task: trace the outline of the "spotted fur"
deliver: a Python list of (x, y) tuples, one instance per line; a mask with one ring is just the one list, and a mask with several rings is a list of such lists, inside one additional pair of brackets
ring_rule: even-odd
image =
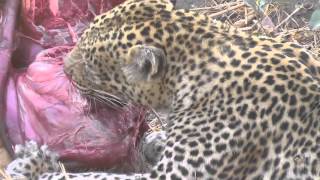
[[(194, 179), (264, 180), (275, 179), (320, 179), (320, 104), (319, 74), (320, 63), (303, 48), (294, 43), (250, 35), (211, 19), (207, 16), (183, 10), (175, 10), (168, 0), (128, 0), (111, 11), (97, 17), (83, 35), (77, 45), (65, 60), (65, 70), (82, 91), (92, 96), (105, 96), (109, 102), (125, 101), (129, 100), (154, 107), (169, 106), (170, 110), (166, 131), (167, 139), (162, 157), (149, 174), (119, 175), (104, 173), (89, 173), (90, 179)], [(50, 177), (46, 172), (40, 179), (57, 179), (63, 175), (56, 173)], [(70, 174), (70, 179), (85, 179), (85, 174)]]

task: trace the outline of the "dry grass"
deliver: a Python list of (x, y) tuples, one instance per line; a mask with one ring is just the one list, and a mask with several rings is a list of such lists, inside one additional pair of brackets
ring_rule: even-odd
[(194, 8), (191, 10), (206, 14), (215, 19), (217, 19), (251, 33), (273, 37), (278, 37), (289, 41), (293, 41), (297, 42), (313, 52), (318, 56), (320, 56), (320, 31), (312, 31), (308, 25), (308, 22), (311, 15), (315, 8), (315, 4), (304, 4), (296, 5), (294, 8), (275, 3), (269, 4), (263, 9), (265, 10), (259, 12), (253, 8), (247, 5), (241, 0), (206, 0), (202, 7)]

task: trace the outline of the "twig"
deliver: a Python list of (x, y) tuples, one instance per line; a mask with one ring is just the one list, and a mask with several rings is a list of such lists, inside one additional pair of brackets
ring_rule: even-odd
[(207, 7), (195, 8), (189, 9), (192, 11), (201, 11), (206, 10), (219, 9), (223, 8), (227, 6), (227, 7), (229, 6), (233, 6), (239, 4), (239, 2), (231, 2), (229, 3), (221, 4), (214, 6)]
[(254, 28), (259, 22), (260, 21), (255, 21), (253, 25), (247, 27), (239, 28), (240, 30), (244, 31), (248, 31)]
[[(297, 27), (299, 26), (298, 22), (292, 17), (290, 19), (295, 23)], [(283, 11), (288, 17), (289, 15), (286, 11)]]
[(164, 123), (157, 112), (152, 108), (150, 108), (152, 113), (154, 114), (159, 121), (161, 125), (162, 128), (164, 128)]
[(63, 164), (59, 162), (59, 165), (64, 176), (66, 180), (70, 180), (70, 179)]
[(297, 8), (287, 17), (280, 23), (274, 28), (274, 32), (276, 30), (282, 25), (286, 22), (296, 13), (304, 7), (302, 5)]
[(239, 4), (235, 6), (229, 8), (219, 12), (208, 15), (211, 17), (214, 17), (219, 16), (225, 13), (239, 8), (245, 6), (245, 5), (246, 4), (242, 3), (240, 4)]
[(220, 4), (218, 3), (214, 0), (212, 0), (215, 5), (216, 5)]
[(309, 31), (310, 30), (308, 26), (303, 26), (305, 27), (301, 27), (297, 29), (292, 29), (286, 30), (276, 34), (277, 35), (286, 34), (290, 34), (303, 31)]

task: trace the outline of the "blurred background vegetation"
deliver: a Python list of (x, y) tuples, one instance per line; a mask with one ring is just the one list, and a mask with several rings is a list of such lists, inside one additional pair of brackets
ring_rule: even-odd
[(213, 19), (217, 19), (251, 33), (273, 37), (278, 37), (290, 41), (295, 41), (304, 46), (313, 52), (320, 58), (320, 0), (176, 0), (176, 8), (184, 8), (210, 15)]

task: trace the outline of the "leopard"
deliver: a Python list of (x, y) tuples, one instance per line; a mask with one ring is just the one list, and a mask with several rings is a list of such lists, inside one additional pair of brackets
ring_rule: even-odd
[(166, 137), (161, 156), (149, 172), (143, 173), (119, 174), (104, 172), (62, 173), (57, 165), (57, 160), (48, 149), (38, 146), (34, 143), (19, 146), (18, 154), (27, 154), (19, 157), (9, 165), (6, 172), (16, 177), (20, 176), (29, 179), (53, 180), (62, 179), (86, 179), (103, 180), (110, 179), (173, 180), (196, 179), (215, 180), (219, 179), (236, 180), (315, 180), (320, 179), (320, 62), (315, 56), (302, 46), (294, 42), (284, 41), (278, 38), (266, 37), (246, 32), (223, 22), (215, 20), (204, 14), (190, 10), (175, 9), (169, 0), (128, 0), (113, 9), (96, 17), (81, 37), (77, 44), (64, 60), (64, 71), (83, 94), (104, 99), (107, 105), (118, 108), (125, 106), (129, 101), (154, 108), (168, 107), (167, 125), (164, 130)]

